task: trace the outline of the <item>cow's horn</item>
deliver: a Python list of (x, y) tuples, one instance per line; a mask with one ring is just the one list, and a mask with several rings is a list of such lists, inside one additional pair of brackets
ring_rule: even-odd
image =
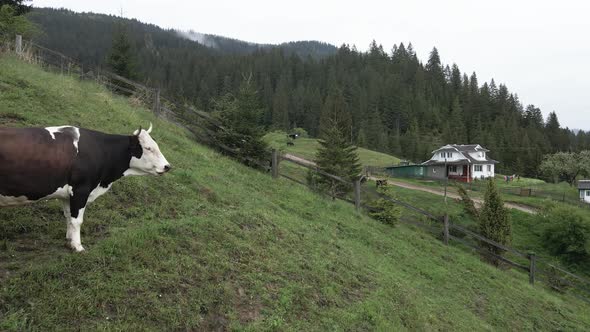
[(152, 130), (152, 126), (153, 127), (151, 122), (150, 121), (150, 125), (148, 130), (147, 131), (148, 134), (150, 134)]
[(141, 125), (138, 130), (134, 131), (134, 135), (137, 136), (141, 133), (142, 129)]

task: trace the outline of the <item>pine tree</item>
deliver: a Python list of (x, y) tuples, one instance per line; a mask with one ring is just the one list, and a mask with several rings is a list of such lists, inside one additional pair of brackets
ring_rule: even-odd
[[(504, 206), (504, 203), (497, 189), (493, 179), (487, 179), (487, 186), (484, 198), (484, 203), (479, 215), (479, 227), (481, 235), (503, 245), (508, 245), (511, 240), (511, 224), (507, 210)], [(482, 246), (487, 247), (489, 251), (496, 255), (501, 255), (502, 250), (492, 245), (486, 243), (482, 243)], [(500, 261), (490, 256), (491, 261), (497, 263)]]
[[(349, 134), (349, 130), (351, 122), (350, 117), (344, 110), (344, 99), (340, 90), (333, 90), (327, 98), (322, 111), (321, 126), (321, 138), (319, 141), (320, 146), (316, 155), (316, 163), (319, 169), (324, 172), (338, 176), (350, 182), (355, 181), (360, 174), (361, 170), (357, 153), (357, 147), (351, 144)], [(316, 174), (315, 181), (320, 189), (328, 193), (333, 199), (347, 192), (351, 191), (351, 186), (331, 178)]]
[(247, 164), (254, 166), (250, 159), (261, 161), (268, 158), (267, 143), (262, 139), (265, 133), (263, 125), (263, 116), (265, 111), (260, 103), (259, 96), (248, 78), (242, 82), (237, 95), (227, 94), (213, 101), (214, 105), (214, 110), (213, 115), (221, 124), (222, 128), (215, 126), (214, 131), (216, 140), (225, 146), (235, 150), (236, 157), (243, 160)]
[(135, 55), (131, 43), (129, 39), (127, 29), (123, 24), (119, 24), (113, 34), (112, 45), (110, 53), (107, 59), (107, 64), (114, 73), (120, 76), (130, 79), (134, 79), (138, 76), (136, 75), (135, 62), (136, 64)]
[(450, 128), (454, 136), (454, 140), (447, 143), (466, 144), (467, 142), (467, 136), (466, 134), (467, 130), (464, 121), (464, 117), (462, 108), (459, 101), (459, 97), (455, 97), (452, 105), (451, 112), (449, 116)]

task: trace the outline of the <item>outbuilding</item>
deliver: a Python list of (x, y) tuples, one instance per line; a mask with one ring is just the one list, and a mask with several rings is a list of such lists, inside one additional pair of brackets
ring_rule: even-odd
[(588, 180), (579, 180), (578, 183), (578, 187), (580, 200), (586, 203), (590, 203), (590, 180), (586, 179)]

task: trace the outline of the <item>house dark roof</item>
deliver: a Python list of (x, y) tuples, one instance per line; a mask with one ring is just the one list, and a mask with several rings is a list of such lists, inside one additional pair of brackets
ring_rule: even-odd
[(583, 190), (589, 190), (590, 188), (590, 180), (579, 180), (578, 183), (578, 189)]

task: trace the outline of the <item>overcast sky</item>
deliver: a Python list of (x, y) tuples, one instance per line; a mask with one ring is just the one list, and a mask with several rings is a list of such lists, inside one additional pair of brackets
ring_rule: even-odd
[(258, 43), (277, 43), (300, 40), (319, 40), (339, 46), (343, 43), (354, 44), (360, 50), (365, 50), (373, 38), (388, 51), (395, 44), (411, 41), (421, 60), (425, 61), (433, 46), (437, 46), (444, 64), (457, 63), (463, 72), (477, 72), (480, 84), (493, 78), (497, 83), (505, 83), (511, 92), (517, 93), (523, 105), (534, 104), (541, 108), (545, 116), (551, 111), (556, 111), (562, 126), (590, 130), (590, 1), (500, 0), (491, 1), (461, 0), (400, 1), (396, 0), (376, 1), (371, 0), (359, 1), (311, 0), (285, 1), (239, 1), (217, 0), (204, 1), (120, 0), (33, 0), (33, 5), (39, 7), (61, 7), (75, 10), (119, 15), (158, 25), (165, 28), (175, 28), (225, 36)]

